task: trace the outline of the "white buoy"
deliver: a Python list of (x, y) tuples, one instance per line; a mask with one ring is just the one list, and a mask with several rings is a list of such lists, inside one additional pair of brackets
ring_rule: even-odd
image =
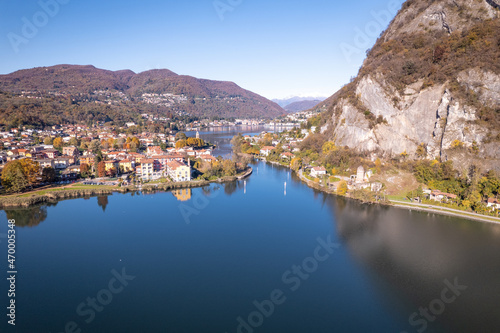
[(284, 182), (284, 194), (286, 197), (286, 188), (287, 184), (288, 183)]
[(244, 181), (244, 194), (246, 194), (246, 181)]

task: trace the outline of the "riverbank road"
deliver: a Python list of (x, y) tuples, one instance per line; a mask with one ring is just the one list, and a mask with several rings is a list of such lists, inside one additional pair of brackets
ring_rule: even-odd
[(500, 218), (469, 212), (451, 208), (426, 204), (406, 202), (405, 201), (391, 200), (395, 207), (407, 208), (413, 208), (419, 210), (455, 216), (478, 220), (487, 222), (500, 224)]

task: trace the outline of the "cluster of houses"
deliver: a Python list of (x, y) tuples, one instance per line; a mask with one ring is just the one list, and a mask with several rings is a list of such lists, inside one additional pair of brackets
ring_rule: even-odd
[[(101, 148), (106, 173), (113, 175), (135, 173), (135, 177), (144, 181), (150, 181), (169, 176), (174, 181), (189, 181), (192, 177), (192, 169), (188, 160), (200, 159), (206, 162), (212, 162), (216, 160), (212, 155), (212, 149), (197, 149), (192, 147), (176, 148), (165, 148), (167, 145), (173, 145), (175, 137), (156, 133), (154, 139), (150, 133), (144, 133), (136, 136), (141, 144), (147, 148), (142, 152), (133, 152), (129, 149)], [(0, 140), (7, 149), (0, 152), (0, 171), (8, 161), (28, 158), (39, 163), (41, 169), (49, 167), (54, 169), (59, 176), (60, 180), (74, 180), (80, 176), (82, 164), (87, 164), (92, 170), (95, 166), (95, 154), (89, 149), (82, 151), (74, 146), (65, 146), (60, 149), (55, 149), (53, 145), (34, 144), (33, 136), (33, 130), (19, 132), (15, 129), (8, 132), (0, 133)], [(103, 130), (94, 133), (86, 126), (68, 126), (62, 129), (56, 128), (36, 134), (61, 137), (64, 144), (77, 137), (88, 141), (97, 139), (105, 143), (110, 139), (115, 140), (119, 139), (126, 140), (127, 134), (116, 134)], [(165, 143), (164, 148), (153, 144), (159, 141)]]
[[(126, 174), (134, 172), (136, 177), (145, 181), (149, 181), (169, 177), (174, 181), (191, 181), (192, 171), (188, 160), (200, 159), (206, 162), (216, 161), (210, 149), (196, 149), (189, 147), (177, 149), (173, 148), (162, 149), (158, 146), (150, 146), (142, 153), (130, 152), (123, 150), (102, 150), (106, 173), (114, 175)], [(24, 158), (29, 158), (39, 163), (41, 169), (50, 167), (58, 172), (62, 180), (72, 180), (77, 178), (81, 171), (81, 164), (87, 164), (91, 169), (94, 165), (95, 155), (89, 149), (81, 154), (78, 148), (71, 146), (62, 148), (62, 153), (50, 145), (38, 145), (27, 149), (17, 149), (6, 151), (7, 161)]]

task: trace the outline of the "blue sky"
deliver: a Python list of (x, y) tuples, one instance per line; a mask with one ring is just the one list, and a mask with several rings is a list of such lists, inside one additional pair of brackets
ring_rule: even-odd
[(372, 46), (378, 36), (404, 0), (360, 0), (355, 2), (323, 0), (296, 1), (226, 0), (161, 1), (153, 0), (133, 1), (57, 0), (3, 1), (0, 16), (0, 75), (21, 69), (59, 64), (91, 64), (99, 68), (112, 70), (129, 69), (138, 72), (156, 68), (167, 68), (177, 73), (201, 78), (232, 81), (245, 88), (269, 98), (279, 98), (296, 95), (329, 96), (355, 76), (365, 56), (365, 50)]

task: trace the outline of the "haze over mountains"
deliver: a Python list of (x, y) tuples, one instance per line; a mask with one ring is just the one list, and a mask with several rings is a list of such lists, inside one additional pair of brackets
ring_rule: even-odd
[(287, 112), (292, 113), (303, 111), (310, 109), (314, 107), (323, 101), (324, 100), (303, 100), (305, 101), (300, 101), (294, 102), (285, 106), (284, 108)]
[(112, 71), (95, 68), (94, 66), (65, 65), (20, 70), (6, 75), (0, 75), (0, 122), (7, 124), (35, 123), (50, 124), (57, 122), (65, 122), (101, 120), (115, 120), (124, 121), (131, 120), (145, 111), (159, 115), (183, 115), (213, 117), (261, 117), (272, 118), (286, 113), (279, 105), (261, 96), (240, 87), (232, 82), (207, 80), (177, 74), (167, 69), (152, 70), (136, 74), (130, 70)]
[(271, 100), (284, 108), (289, 105), (296, 102), (311, 101), (322, 101), (326, 99), (326, 97), (310, 96), (291, 96), (293, 97), (289, 97), (280, 99), (273, 99)]

